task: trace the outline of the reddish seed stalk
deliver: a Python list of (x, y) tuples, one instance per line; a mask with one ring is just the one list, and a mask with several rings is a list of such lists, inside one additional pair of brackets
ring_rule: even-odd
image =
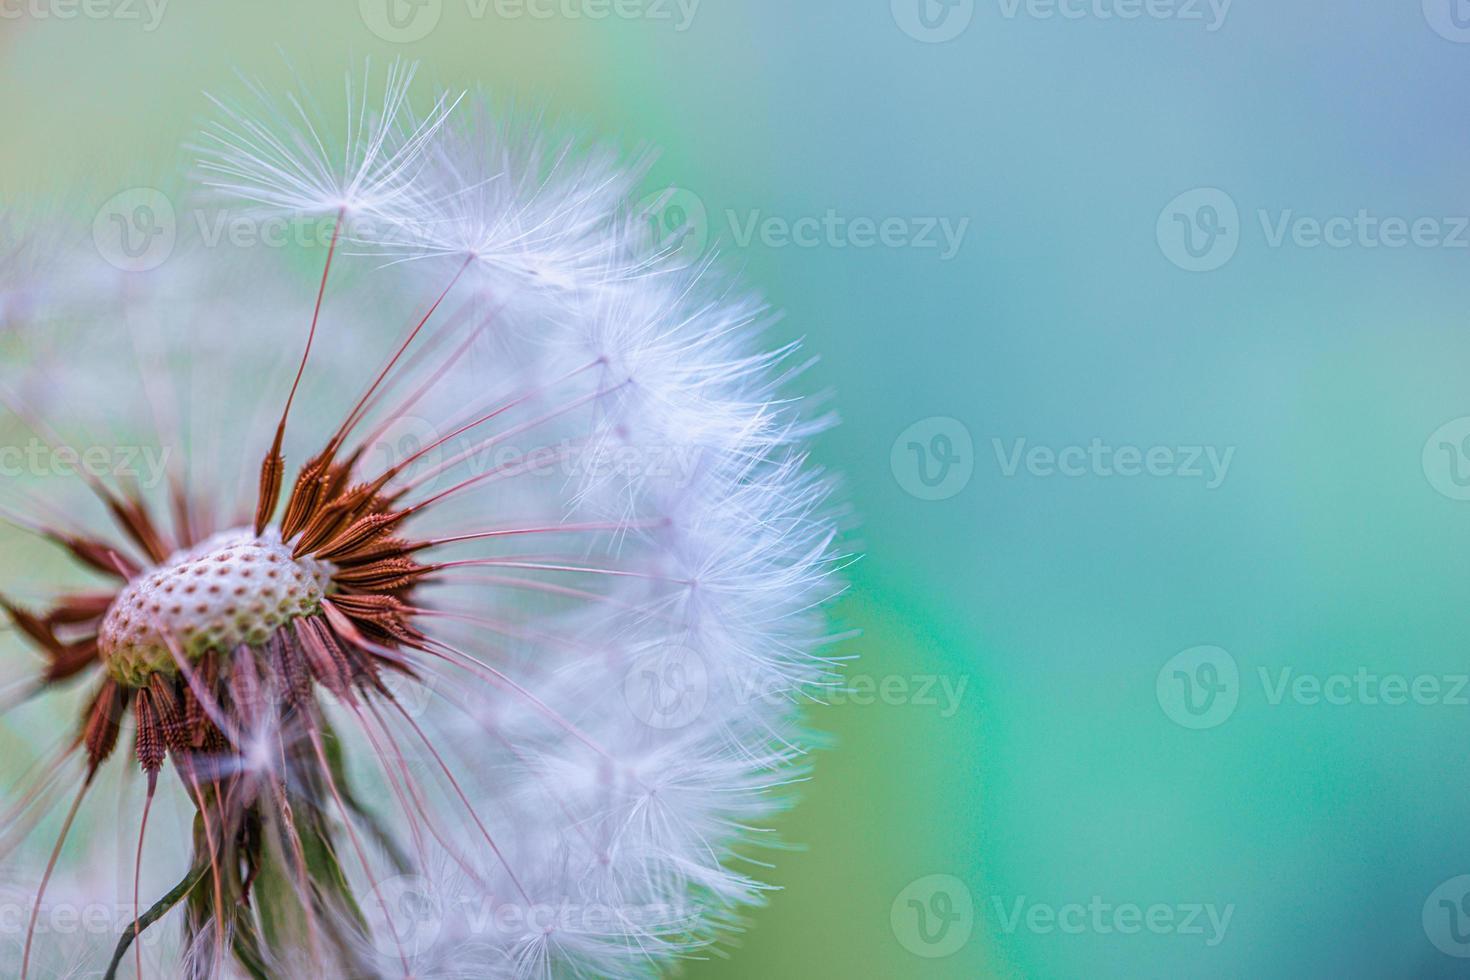
[(314, 344), (328, 280), (339, 240), (341, 228), (346, 208), (339, 209), (334, 220), (333, 229), (315, 304), (306, 347), (301, 360), (270, 450), (262, 466), (261, 487), (255, 525), (256, 536), (262, 534), (273, 516), (277, 505), (281, 483), (284, 472), (283, 443), (289, 416)]
[[(305, 911), (308, 941), (313, 963), (320, 960), (319, 938), (315, 910), (310, 896), (309, 879), (303, 846), (295, 826), (294, 813), (284, 788), (279, 779), (270, 779), (270, 792), (278, 804), (283, 831), (287, 837), (291, 848), (294, 870), (297, 876), (297, 885), (302, 895), (307, 897), (302, 902)], [(282, 771), (286, 771), (285, 747), (277, 732), (276, 742)]]
[(416, 547), (420, 549), (481, 540), (540, 534), (603, 532), (648, 529), (670, 526), (668, 519), (653, 519), (644, 521), (587, 523), (493, 530), (426, 540)]
[(327, 785), (341, 815), (343, 823), (363, 870), (372, 882), (371, 888), (375, 897), (384, 911), (384, 918), (396, 946), (406, 978), (413, 975), (403, 943), (389, 910), (388, 904), (383, 901), (380, 887), (373, 879), (371, 868), (362, 845), (332, 773), (315, 720), (308, 717), (306, 721), (307, 731)]
[(532, 900), (503, 853), (493, 839), (450, 769), (442, 758), (432, 742), (404, 708), (394, 698), (391, 702), (418, 736), (432, 756), (479, 829), (484, 838), (504, 868), (521, 895), (529, 904)]
[[(492, 411), (465, 424), (388, 469), (374, 481), (374, 486), (381, 488), (425, 456), (447, 444), (452, 440), (524, 404), (547, 389), (571, 379), (595, 366), (597, 362), (593, 362), (566, 375), (542, 387), (528, 391), (510, 401), (500, 405)], [(499, 434), (489, 444), (496, 440), (501, 440), (556, 416), (552, 415), (528, 424), (521, 429)], [(443, 471), (441, 466), (435, 470), (435, 475)], [(451, 466), (464, 457), (456, 457)], [(579, 407), (574, 404), (571, 408)]]
[(135, 917), (134, 924), (134, 940), (137, 976), (140, 980), (144, 977), (142, 955), (141, 926), (141, 868), (146, 832), (157, 786), (157, 772), (148, 772), (148, 782), (147, 793), (140, 825), (139, 836), (135, 860), (135, 869), (133, 891)]
[(330, 445), (339, 446), (360, 419), (364, 406), (388, 376), (454, 287), (459, 281), (473, 260), (473, 256), (469, 256), (459, 268), (446, 287), (434, 301), (427, 312), (410, 333), (367, 391), (359, 401), (331, 441)]
[(186, 767), (186, 777), (203, 826), (209, 854), (214, 900), (214, 921), (216, 929), (217, 952), (221, 954), (224, 948), (225, 932), (223, 901), (223, 885), (219, 860), (220, 850), (215, 841), (214, 828), (202, 788), (191, 767)]
[[(484, 452), (507, 439), (523, 434), (538, 426), (561, 417), (616, 391), (619, 387), (600, 390), (581, 397), (557, 410), (488, 438), (412, 480), (405, 486), (403, 493), (411, 492), (462, 462)], [(532, 454), (526, 454), (524, 458), (539, 464), (558, 462), (567, 455), (564, 449), (559, 455), (554, 454), (546, 458), (535, 459)]]
[[(447, 841), (429, 814), (429, 806), (422, 790), (418, 787), (403, 755), (402, 749), (375, 702), (368, 701), (367, 706), (394, 752), (394, 760), (401, 773), (400, 779), (404, 787), (413, 798), (417, 813), (441, 847), (477, 885), (488, 890), (489, 886), (463, 855)], [(367, 719), (359, 714), (358, 719), (368, 732)], [(414, 818), (407, 813), (411, 826)]]
[(469, 350), (473, 345), (494, 322), (494, 313), (484, 318), (479, 324), (440, 365), (431, 376), (418, 386), (410, 396), (399, 403), (364, 439), (364, 445), (372, 445), (378, 441), (395, 420), (402, 417), (438, 384)]
[(93, 783), (97, 770), (94, 766), (78, 793), (67, 815), (55, 846), (51, 854), (32, 909), (25, 942), (20, 976), (20, 980), (27, 980), (35, 933), (43, 901), (66, 841), (74, 824), (88, 791)]

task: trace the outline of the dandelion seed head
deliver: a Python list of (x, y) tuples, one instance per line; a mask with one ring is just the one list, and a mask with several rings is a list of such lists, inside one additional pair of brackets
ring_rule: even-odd
[[(354, 77), (345, 113), (321, 113), (304, 94), (223, 111), (200, 151), (205, 184), (256, 209), (327, 216), (331, 236), (312, 252), (322, 274), (307, 290), (283, 258), (186, 240), (163, 267), (32, 308), (57, 317), (0, 381), (0, 400), (42, 446), (137, 445), (158, 450), (150, 478), (105, 471), (34, 494), (21, 483), (0, 489), (0, 519), (49, 542), (102, 584), (0, 599), (16, 633), (42, 656), (40, 672), (13, 685), (21, 701), (72, 683), (84, 690), (76, 722), (0, 802), (0, 849), (39, 897), (62, 878), (26, 844), (36, 823), (70, 805), (84, 836), (99, 780), (127, 753), (149, 779), (126, 855), (142, 907), (163, 900), (185, 939), (155, 954), (190, 976), (239, 967), (260, 976), (653, 977), (746, 927), (746, 911), (768, 900), (760, 855), (820, 744), (800, 710), (833, 684), (839, 667), (826, 608), (842, 587), (833, 480), (808, 460), (808, 442), (829, 423), (794, 392), (805, 363), (796, 347), (763, 340), (777, 317), (712, 261), (678, 263), (633, 227), (643, 158), (546, 132), (544, 119), (503, 120), (487, 100), (439, 96), (427, 115), (409, 111), (411, 68), (393, 67), (380, 100)], [(194, 829), (189, 847), (164, 850), (152, 821), (180, 816)], [(32, 929), (18, 955), (33, 971), (51, 955)], [(55, 855), (74, 855), (84, 844), (62, 833)]]

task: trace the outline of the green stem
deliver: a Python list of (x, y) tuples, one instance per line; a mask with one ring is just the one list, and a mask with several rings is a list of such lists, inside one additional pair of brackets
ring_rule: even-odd
[(192, 892), (208, 873), (209, 867), (205, 865), (190, 871), (178, 885), (161, 899), (131, 927), (121, 937), (108, 970), (104, 976), (104, 980), (116, 980), (117, 972), (131, 945), (142, 933), (160, 920)]

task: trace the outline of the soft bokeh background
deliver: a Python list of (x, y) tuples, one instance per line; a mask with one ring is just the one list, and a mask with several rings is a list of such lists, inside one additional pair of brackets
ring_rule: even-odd
[[(664, 147), (650, 191), (672, 184), (715, 243), (789, 312), (782, 332), (807, 338), (845, 419), (818, 456), (847, 474), (867, 553), (842, 614), (861, 629), (856, 696), (819, 714), (840, 739), (784, 830), (806, 849), (783, 857), (772, 877), (784, 887), (728, 961), (690, 966), (689, 977), (1451, 977), (1470, 971), (1469, 836), (1469, 667), (1470, 508), (1461, 479), (1470, 416), (1470, 216), (1469, 12), (1456, 0), (1330, 6), (1293, 0), (1062, 0), (800, 0), (703, 0), (686, 16), (673, 0), (622, 0), (640, 18), (569, 17), (613, 8), (603, 0), (555, 0), (547, 19), (477, 0), (403, 1), (389, 21), (384, 0), (127, 3), (25, 0), (0, 19), (0, 194), (63, 193), (93, 206), (171, 169), (205, 107), (200, 89), (228, 87), (235, 68), (280, 84), (288, 75), (278, 45), (307, 80), (334, 87), (355, 58), (409, 55), (445, 84), (481, 83), (625, 141)], [(1095, 439), (1110, 446), (1161, 447), (1154, 475), (1122, 477), (1089, 460), (1074, 477), (1006, 461), (1014, 447), (1087, 448)], [(844, 232), (813, 247), (742, 232), (754, 217), (788, 223), (829, 214), (891, 225), (886, 245)], [(1419, 228), (1413, 237), (1361, 219), (1326, 246), (1298, 221), (1360, 214)], [(1233, 455), (1221, 481), (1188, 475), (1189, 446)], [(956, 255), (920, 233), (943, 223), (965, 231)], [(1396, 674), (1422, 697), (1392, 698)], [(1342, 696), (1313, 699), (1313, 680)]]

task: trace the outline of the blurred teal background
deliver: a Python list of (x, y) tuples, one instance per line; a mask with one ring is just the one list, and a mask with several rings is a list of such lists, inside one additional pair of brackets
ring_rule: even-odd
[[(853, 646), (856, 693), (818, 715), (840, 737), (784, 831), (806, 849), (783, 857), (773, 877), (784, 887), (727, 961), (691, 965), (688, 977), (1040, 978), (1449, 977), (1470, 973), (1470, 855), (1469, 674), (1470, 472), (1470, 308), (1470, 11), (1458, 0), (1327, 6), (1288, 0), (801, 0), (624, 0), (641, 17), (593, 19), (600, 0), (558, 0), (535, 8), (443, 0), (386, 8), (387, 0), (99, 6), (115, 15), (59, 17), (66, 0), (27, 0), (28, 16), (0, 20), (0, 194), (63, 193), (93, 205), (172, 168), (205, 107), (200, 89), (229, 87), (234, 69), (282, 82), (281, 46), (305, 78), (333, 88), (354, 58), (408, 55), (447, 85), (479, 83), (581, 120), (593, 132), (665, 149), (648, 190), (673, 185), (700, 232), (789, 313), (779, 332), (806, 338), (846, 423), (818, 446), (821, 461), (846, 474), (866, 554), (840, 613), (865, 633)], [(1094, 444), (1138, 449), (1131, 463), (1085, 451)], [(1026, 451), (1061, 452), (1071, 476)]]

